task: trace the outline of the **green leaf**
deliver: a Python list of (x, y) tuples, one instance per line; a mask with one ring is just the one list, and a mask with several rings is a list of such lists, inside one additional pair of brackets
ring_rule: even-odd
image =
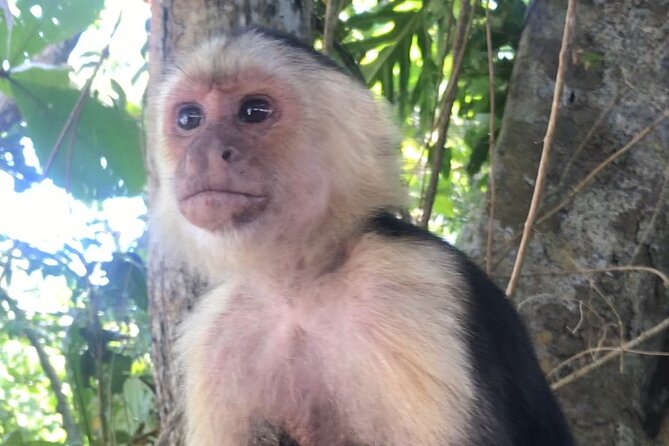
[(421, 12), (405, 13), (406, 17), (396, 23), (395, 29), (388, 34), (394, 34), (395, 40), (394, 44), (389, 45), (382, 49), (377, 58), (369, 64), (363, 66), (362, 69), (369, 85), (378, 80), (380, 80), (379, 76), (383, 74), (384, 70), (388, 69), (387, 65), (393, 66), (402, 56), (402, 52), (409, 52), (411, 47), (412, 38), (421, 22)]
[(89, 352), (84, 350), (86, 345), (86, 341), (81, 334), (85, 321), (84, 310), (77, 310), (74, 322), (67, 330), (64, 343), (64, 349), (68, 367), (68, 383), (72, 390), (74, 404), (80, 416), (87, 437), (91, 438), (89, 414), (88, 409), (94, 396), (94, 392), (91, 388), (90, 378), (93, 374), (94, 365), (93, 360)]
[[(453, 199), (444, 191), (442, 187), (440, 187), (434, 201), (433, 209), (433, 213), (442, 215), (447, 218), (453, 218), (455, 215), (455, 211)], [(440, 186), (442, 183), (440, 180)]]
[(148, 73), (148, 63), (144, 63), (135, 73), (131, 78), (131, 82), (133, 85), (136, 84), (142, 74), (147, 73)]
[(602, 64), (605, 58), (604, 54), (596, 52), (592, 52), (586, 51), (581, 56), (581, 61), (583, 64), (585, 69), (588, 70), (596, 68)]
[(118, 98), (114, 101), (116, 105), (120, 108), (125, 108), (127, 101), (126, 95), (124, 90), (123, 89), (123, 88), (118, 82), (113, 79), (111, 79), (111, 84), (113, 91), (117, 94)]
[[(123, 109), (107, 107), (90, 98), (85, 98), (79, 120), (72, 125), (55, 156), (49, 175), (56, 185), (66, 188), (77, 198), (85, 201), (100, 200), (114, 196), (137, 195), (142, 191), (145, 176), (140, 148), (140, 131), (138, 122)], [(79, 91), (71, 88), (65, 71), (34, 68), (12, 75), (11, 90), (28, 128), (28, 134), (33, 141), (42, 166), (46, 166), (56, 141), (80, 95)]]
[(396, 32), (395, 29), (383, 34), (374, 35), (361, 40), (349, 42), (344, 45), (347, 51), (348, 51), (352, 54), (360, 54), (364, 55), (367, 51), (374, 49), (378, 49), (383, 46), (393, 44), (396, 40)]
[(16, 66), (35, 55), (48, 46), (65, 40), (82, 31), (97, 18), (104, 4), (104, 0), (41, 0), (17, 0), (16, 5), (20, 12), (19, 16), (14, 18), (13, 27), (9, 27), (5, 17), (0, 17), (0, 42), (6, 44), (0, 46), (0, 59), (8, 60), (11, 66)]
[(382, 66), (381, 80), (383, 94), (387, 98), (389, 102), (394, 103), (395, 101), (395, 90), (393, 70), (395, 61), (390, 61)]
[(487, 135), (484, 135), (478, 139), (472, 147), (472, 151), (467, 165), (466, 170), (469, 176), (473, 176), (479, 172), (484, 162), (487, 161), (489, 152), (489, 145)]
[(111, 359), (110, 364), (111, 383), (110, 388), (112, 394), (121, 393), (124, 389), (124, 384), (127, 380), (130, 373), (133, 360), (132, 358), (124, 355), (118, 355), (114, 354)]
[(3, 446), (51, 446), (64, 445), (63, 443), (59, 443), (44, 441), (37, 440), (37, 441), (24, 440), (21, 431), (17, 430), (8, 435), (4, 441), (0, 445)]
[[(124, 254), (115, 254), (111, 262), (106, 262), (101, 265), (109, 282), (102, 288), (106, 301), (110, 303), (118, 300), (125, 301), (132, 299), (139, 308), (146, 311), (148, 303), (148, 297), (146, 277), (146, 270), (140, 258), (133, 254), (128, 253)], [(128, 311), (123, 307), (124, 312)]]
[(381, 50), (377, 58), (369, 64), (365, 65), (364, 64), (361, 68), (369, 85), (380, 78), (379, 77), (382, 72), (384, 67), (388, 64), (395, 52), (395, 47), (391, 46), (387, 46)]
[(400, 109), (400, 115), (404, 117), (407, 113), (408, 107), (408, 100), (409, 80), (411, 72), (411, 65), (410, 54), (412, 43), (412, 39), (405, 39), (400, 45), (397, 65), (399, 68), (399, 78), (398, 87), (399, 93), (397, 103)]
[(123, 397), (125, 409), (129, 412), (130, 419), (135, 421), (135, 426), (129, 426), (128, 432), (132, 433), (136, 431), (141, 423), (148, 419), (152, 413), (154, 401), (153, 393), (149, 387), (142, 380), (137, 377), (130, 377), (125, 382), (123, 386)]
[(368, 12), (357, 14), (351, 17), (345, 22), (348, 27), (362, 29), (368, 29), (376, 25), (386, 22), (395, 20), (407, 12), (400, 12), (393, 10), (399, 5), (406, 2), (403, 0), (390, 2)]
[(440, 179), (445, 181), (449, 178), (451, 170), (451, 163), (453, 151), (451, 148), (446, 147), (444, 150), (444, 154), (441, 167), (441, 174)]
[(432, 53), (432, 47), (433, 43), (429, 33), (429, 29), (431, 25), (428, 19), (424, 13), (421, 18), (422, 23), (421, 26), (421, 31), (416, 34), (417, 38), (418, 48), (420, 49), (423, 60), (430, 59), (431, 61)]

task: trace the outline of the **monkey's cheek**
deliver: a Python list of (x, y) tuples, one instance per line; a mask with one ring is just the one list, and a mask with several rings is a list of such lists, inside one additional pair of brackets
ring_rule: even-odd
[(180, 201), (179, 208), (182, 214), (189, 222), (196, 226), (211, 232), (222, 232), (251, 221), (255, 219), (268, 205), (268, 197), (259, 197), (233, 193), (213, 191), (206, 191)]

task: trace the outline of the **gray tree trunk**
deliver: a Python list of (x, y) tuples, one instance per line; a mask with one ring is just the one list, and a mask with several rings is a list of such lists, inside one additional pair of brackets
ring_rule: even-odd
[[(180, 51), (187, 50), (223, 31), (254, 24), (283, 30), (309, 40), (312, 33), (312, 10), (310, 1), (283, 0), (153, 0), (152, 7), (150, 62), (150, 72), (153, 85), (165, 68), (167, 61)], [(151, 237), (149, 257), (149, 308), (153, 341), (152, 356), (156, 385), (158, 409), (161, 423), (161, 434), (157, 444), (166, 445), (183, 445), (183, 429), (178, 410), (178, 378), (174, 364), (174, 344), (179, 323), (192, 307), (197, 297), (207, 285), (200, 278), (193, 276), (185, 265), (170, 263), (160, 240)], [(149, 152), (146, 157), (149, 174), (149, 197), (156, 196), (161, 185), (153, 167), (152, 137), (148, 134)], [(148, 116), (150, 134), (152, 125)]]
[[(669, 120), (664, 121), (641, 141), (603, 169), (569, 204), (538, 227), (530, 245), (519, 289), (513, 297), (534, 338), (542, 366), (547, 373), (564, 360), (584, 350), (599, 347), (615, 347), (649, 329), (669, 315), (669, 292), (657, 275), (647, 272), (622, 271), (586, 272), (582, 270), (641, 265), (669, 273), (669, 212), (667, 184), (669, 173)], [(595, 168), (669, 108), (669, 0), (579, 0), (565, 85), (542, 211), (549, 211)], [(503, 287), (507, 283), (519, 241), (504, 250), (504, 243), (521, 228), (527, 214), (550, 109), (567, 0), (536, 0), (531, 6), (519, 48), (496, 153), (497, 198), (494, 246), (498, 263), (492, 275)], [(580, 445), (669, 445), (669, 358), (628, 353), (556, 391)], [(550, 376), (553, 382), (609, 352), (585, 354)], [(635, 348), (642, 350), (669, 351), (669, 337), (666, 331)], [(485, 231), (481, 228), (464, 245), (480, 260), (485, 250)]]

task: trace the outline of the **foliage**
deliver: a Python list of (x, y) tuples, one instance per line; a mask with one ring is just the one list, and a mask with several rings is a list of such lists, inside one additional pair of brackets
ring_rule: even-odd
[[(42, 51), (50, 45), (55, 45), (79, 33), (98, 16), (103, 5), (102, 0), (69, 0), (61, 2), (50, 2), (31, 0), (16, 0), (17, 15), (11, 15), (8, 10), (0, 19), (0, 34), (2, 65), (0, 72), (0, 92), (14, 99), (26, 124), (25, 135), (32, 139), (40, 162), (56, 185), (66, 188), (77, 198), (88, 201), (123, 195), (138, 195), (143, 188), (144, 175), (140, 144), (140, 130), (136, 117), (132, 117), (119, 103), (110, 108), (88, 97), (88, 87), (81, 91), (71, 84), (67, 69), (41, 63)], [(20, 159), (14, 160), (15, 149), (5, 157), (13, 163), (21, 163)], [(12, 135), (11, 128), (1, 136)], [(103, 59), (106, 55), (103, 50), (99, 57)]]
[[(0, 320), (4, 328), (0, 333), (0, 339), (5, 347), (0, 353), (3, 357), (0, 374), (4, 379), (0, 391), (5, 397), (0, 399), (0, 431), (4, 438), (3, 445), (33, 444), (41, 437), (58, 437), (58, 426), (52, 416), (51, 423), (41, 426), (31, 423), (32, 430), (24, 428), (15, 417), (46, 410), (53, 411), (53, 407), (62, 404), (70, 405), (78, 425), (66, 427), (69, 444), (77, 444), (76, 437), (84, 436), (89, 444), (107, 444), (111, 438), (114, 444), (129, 444), (131, 440), (150, 435), (155, 428), (153, 409), (152, 380), (148, 357), (149, 337), (145, 330), (138, 329), (148, 324), (146, 313), (147, 299), (145, 269), (143, 260), (135, 253), (117, 253), (107, 262), (87, 262), (83, 252), (69, 245), (54, 253), (48, 253), (21, 242), (14, 241), (1, 256)], [(65, 281), (70, 292), (60, 311), (44, 312), (23, 309), (7, 290), (12, 289), (12, 277), (18, 274), (45, 278), (51, 276)], [(55, 363), (54, 357), (64, 359), (65, 370), (47, 379), (35, 369), (35, 360), (23, 353), (27, 349), (46, 352), (48, 361)], [(26, 402), (34, 407), (23, 407), (20, 401), (26, 399), (21, 393), (29, 389), (36, 397), (45, 395), (45, 388), (53, 390), (46, 405), (40, 404), (38, 398), (30, 398)], [(64, 402), (59, 401), (54, 388), (66, 381), (71, 394)], [(56, 299), (46, 293), (40, 299)]]
[[(98, 237), (75, 240), (54, 251), (41, 250), (32, 245), (0, 235), (0, 445), (103, 444), (145, 444), (155, 435), (156, 425), (148, 336), (145, 254), (141, 240), (126, 251), (117, 248), (106, 260), (93, 259), (92, 251), (107, 250)], [(0, 114), (17, 105), (21, 120), (4, 119), (5, 127), (0, 129), (0, 169), (13, 179), (15, 192), (22, 193), (46, 176), (84, 202), (95, 203), (110, 197), (137, 195), (143, 190), (144, 177), (137, 109), (126, 102), (123, 90), (112, 79), (110, 87), (119, 99), (104, 104), (89, 81), (83, 87), (72, 84), (72, 69), (62, 64), (81, 32), (98, 18), (103, 6), (103, 0), (73, 0), (57, 1), (18, 0), (4, 4), (0, 22), (0, 93), (9, 98)], [(85, 54), (95, 67), (91, 82), (108, 55), (106, 47), (99, 54)], [(91, 222), (91, 228), (101, 235), (109, 232), (104, 222)], [(32, 147), (39, 161), (39, 166), (29, 160)], [(24, 289), (31, 282), (38, 288), (32, 291)], [(55, 60), (53, 55), (63, 48), (64, 54)]]

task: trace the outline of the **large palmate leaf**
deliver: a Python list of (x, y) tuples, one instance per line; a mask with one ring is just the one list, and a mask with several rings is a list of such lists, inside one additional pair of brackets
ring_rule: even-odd
[(104, 4), (104, 0), (52, 0), (48, 1), (30, 0), (17, 0), (16, 5), (21, 14), (13, 18), (13, 24), (9, 25), (5, 16), (0, 15), (0, 60), (7, 60), (10, 66), (16, 66), (35, 55), (49, 45), (63, 41), (84, 30), (99, 14)]
[(141, 192), (145, 178), (140, 147), (139, 123), (122, 108), (108, 107), (90, 98), (85, 98), (79, 119), (74, 121), (58, 150), (54, 152), (54, 145), (74, 108), (81, 93), (70, 86), (66, 71), (33, 68), (28, 70), (12, 74), (10, 80), (3, 80), (0, 84), (2, 90), (8, 89), (15, 100), (27, 125), (28, 134), (32, 139), (42, 166), (46, 167), (50, 159), (54, 158), (47, 174), (56, 184), (67, 189), (77, 198), (88, 201), (123, 195), (135, 195)]
[[(435, 64), (436, 56), (433, 36), (436, 24), (443, 23), (443, 14), (437, 14), (419, 2), (407, 0), (400, 0), (381, 4), (368, 12), (350, 17), (343, 25), (349, 35), (355, 34), (364, 36), (363, 38), (345, 39), (344, 48), (357, 60), (362, 61), (361, 68), (368, 86), (379, 85), (384, 96), (396, 105), (400, 118), (404, 121), (412, 117), (416, 107), (420, 110), (415, 127), (420, 132), (428, 131), (436, 98), (435, 91), (438, 82), (439, 74)], [(369, 62), (365, 63), (364, 59), (375, 52), (375, 57)]]

